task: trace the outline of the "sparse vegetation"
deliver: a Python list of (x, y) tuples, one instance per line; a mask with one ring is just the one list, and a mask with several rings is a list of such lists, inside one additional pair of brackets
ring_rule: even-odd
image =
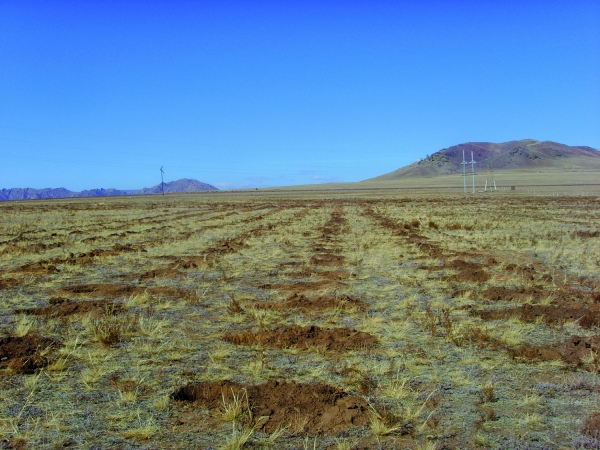
[(49, 202), (1, 204), (0, 279), (0, 439), (12, 446), (25, 445), (35, 448), (70, 446), (95, 447), (139, 445), (155, 448), (409, 448), (533, 448), (543, 441), (564, 449), (598, 439), (598, 420), (590, 406), (600, 402), (597, 378), (600, 365), (600, 277), (600, 203), (597, 198), (529, 197), (498, 193), (491, 197), (455, 198), (333, 194), (324, 201), (317, 193), (309, 195), (151, 197), (105, 199), (101, 206), (89, 199)]

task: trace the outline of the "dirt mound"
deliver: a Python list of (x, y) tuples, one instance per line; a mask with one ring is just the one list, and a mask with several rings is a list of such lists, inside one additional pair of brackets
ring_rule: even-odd
[(29, 334), (23, 337), (14, 337), (12, 336), (0, 338), (0, 369), (9, 368), (18, 373), (29, 374), (34, 373), (37, 369), (42, 368), (48, 365), (49, 361), (46, 355), (46, 349), (60, 345), (56, 340), (34, 334)]
[(24, 281), (13, 278), (3, 278), (5, 279), (0, 279), (0, 290), (10, 289), (11, 288), (19, 286), (23, 283), (23, 282)]
[(144, 273), (140, 275), (140, 281), (144, 281), (149, 279), (158, 278), (178, 278), (181, 274), (180, 272), (174, 269), (170, 268), (163, 268), (161, 269), (154, 269)]
[(449, 280), (463, 282), (472, 282), (479, 283), (487, 281), (490, 277), (483, 269), (481, 264), (459, 260), (453, 260), (443, 266), (443, 268), (448, 268), (458, 270), (457, 274), (452, 276), (444, 277), (444, 279)]
[(526, 299), (530, 298), (534, 301), (539, 301), (551, 295), (551, 292), (540, 286), (533, 287), (516, 289), (511, 289), (503, 287), (491, 287), (482, 292), (483, 296), (488, 299), (494, 301), (523, 301)]
[(39, 260), (41, 261), (26, 264), (17, 269), (12, 272), (30, 275), (41, 275), (52, 274), (60, 272), (52, 261), (44, 260)]
[(223, 398), (227, 402), (232, 402), (234, 394), (248, 405), (257, 421), (256, 426), (257, 431), (272, 433), (280, 427), (288, 427), (295, 432), (312, 434), (325, 433), (334, 434), (345, 431), (353, 427), (362, 427), (368, 424), (370, 420), (369, 405), (362, 397), (352, 396), (341, 390), (332, 386), (317, 384), (308, 384), (271, 380), (267, 383), (260, 385), (244, 385), (227, 381), (194, 383), (183, 387), (171, 395), (173, 399), (179, 401), (195, 402), (213, 410), (223, 410)]
[(326, 253), (319, 253), (321, 254), (316, 254), (311, 257), (310, 263), (314, 265), (329, 266), (340, 266), (344, 264), (345, 259), (343, 256), (330, 254)]
[(77, 314), (89, 314), (96, 317), (99, 317), (107, 313), (112, 315), (117, 314), (123, 311), (122, 305), (114, 303), (110, 301), (104, 300), (77, 302), (71, 301), (61, 297), (50, 299), (50, 306), (42, 308), (31, 308), (23, 310), (27, 314), (36, 315), (54, 318), (55, 317), (64, 317)]
[(353, 296), (344, 294), (340, 295), (328, 295), (308, 297), (302, 294), (294, 293), (287, 297), (286, 302), (258, 302), (253, 304), (254, 308), (265, 309), (285, 310), (298, 309), (306, 311), (320, 311), (336, 309), (336, 308), (343, 309), (354, 307), (360, 309), (364, 309), (364, 302)]
[(376, 339), (371, 335), (367, 333), (351, 329), (337, 328), (321, 328), (314, 326), (301, 327), (297, 326), (289, 326), (271, 330), (263, 331), (256, 333), (249, 331), (241, 333), (232, 333), (225, 336), (225, 340), (237, 345), (248, 345), (261, 344), (273, 347), (282, 348), (286, 348), (295, 347), (303, 349), (314, 347), (319, 347), (326, 350), (341, 351), (354, 350), (362, 348), (370, 348), (376, 344)]
[(320, 280), (322, 281), (300, 282), (289, 284), (273, 284), (269, 283), (258, 286), (263, 289), (272, 289), (282, 291), (291, 291), (299, 293), (321, 291), (327, 289), (339, 289), (348, 287), (348, 285), (342, 282), (334, 280)]
[(318, 272), (315, 274), (325, 279), (332, 280), (342, 280), (356, 277), (356, 275), (344, 270), (335, 270), (329, 271)]
[(472, 313), (478, 316), (485, 320), (493, 320), (517, 317), (524, 322), (534, 322), (537, 320), (542, 320), (546, 323), (563, 323), (569, 320), (576, 320), (581, 327), (587, 328), (600, 325), (600, 312), (592, 311), (584, 307), (570, 307), (559, 305), (537, 305), (525, 304), (520, 307), (500, 310), (488, 311), (476, 311)]
[(152, 295), (163, 295), (173, 297), (184, 296), (184, 293), (175, 289), (167, 288), (149, 288), (138, 286), (134, 286), (115, 284), (83, 284), (79, 285), (75, 285), (62, 288), (62, 291), (70, 294), (87, 295), (95, 297), (103, 297), (112, 298), (123, 297), (146, 292)]
[(586, 418), (582, 432), (583, 433), (596, 439), (600, 439), (600, 412), (595, 412), (597, 413), (592, 414)]
[(586, 364), (590, 367), (597, 371), (600, 364), (600, 355), (597, 354), (600, 350), (600, 336), (588, 338), (574, 335), (564, 342), (556, 345), (538, 346), (523, 345), (508, 351), (513, 358), (518, 357), (534, 360), (561, 360), (578, 366)]
[(202, 257), (183, 258), (175, 257), (173, 262), (171, 266), (172, 269), (197, 269), (202, 267), (206, 262), (204, 258)]

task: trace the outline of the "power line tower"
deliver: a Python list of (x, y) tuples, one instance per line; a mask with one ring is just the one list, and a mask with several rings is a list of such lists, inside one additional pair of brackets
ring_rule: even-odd
[(466, 165), (469, 164), (469, 163), (465, 161), (464, 150), (463, 148), (463, 160), (461, 164), (463, 167), (463, 177), (464, 191), (466, 194)]
[(484, 191), (487, 191), (488, 183), (491, 191), (497, 191), (497, 189), (495, 181), (493, 176), (493, 172), (491, 166), (491, 164), (488, 164), (488, 168), (487, 173), (486, 182), (485, 186)]
[(163, 166), (162, 165), (160, 169), (161, 175), (161, 186), (162, 194), (164, 197), (164, 180), (163, 176), (164, 172), (163, 170)]
[(476, 162), (473, 157), (473, 153), (471, 150), (471, 154), (472, 158), (470, 162), (467, 163), (472, 165), (472, 171), (473, 189), (473, 193), (475, 193), (475, 177), (474, 166), (476, 163)]

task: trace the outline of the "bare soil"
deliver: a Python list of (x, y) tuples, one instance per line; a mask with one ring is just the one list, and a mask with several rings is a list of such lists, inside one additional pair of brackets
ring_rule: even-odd
[(524, 322), (534, 322), (537, 320), (542, 320), (546, 323), (563, 323), (569, 320), (575, 320), (581, 327), (586, 328), (600, 325), (600, 312), (591, 310), (582, 306), (575, 307), (571, 306), (555, 305), (539, 305), (525, 304), (519, 307), (507, 309), (487, 311), (476, 311), (472, 313), (478, 316), (485, 320), (492, 320), (505, 319), (515, 317)]
[(50, 361), (47, 356), (41, 354), (49, 347), (56, 347), (60, 345), (57, 341), (51, 338), (40, 336), (36, 334), (29, 334), (23, 337), (15, 337), (11, 336), (0, 338), (0, 369), (10, 368), (16, 373), (27, 374), (32, 374), (38, 369), (42, 368), (48, 365)]
[(364, 398), (350, 395), (344, 391), (335, 387), (321, 384), (308, 384), (271, 380), (267, 383), (260, 385), (247, 385), (235, 383), (229, 381), (193, 383), (183, 387), (172, 394), (173, 400), (197, 403), (216, 412), (223, 408), (223, 399), (230, 403), (235, 395), (246, 402), (254, 417), (258, 419), (256, 425), (257, 430), (272, 434), (280, 427), (289, 427), (297, 432), (303, 432), (312, 435), (323, 433), (332, 434), (343, 432), (355, 427), (362, 427), (368, 424), (370, 419), (369, 406)]
[(173, 297), (183, 296), (186, 294), (176, 289), (157, 287), (147, 288), (149, 287), (123, 285), (119, 284), (82, 284), (64, 287), (63, 286), (62, 291), (68, 294), (85, 295), (95, 297), (100, 297), (113, 298), (124, 297), (145, 292), (147, 292), (152, 295), (163, 295)]
[(71, 316), (72, 315), (81, 315), (88, 314), (95, 317), (100, 317), (106, 314), (117, 314), (123, 311), (122, 305), (108, 300), (82, 301), (71, 301), (65, 298), (58, 297), (50, 300), (50, 306), (39, 308), (29, 308), (24, 310), (25, 314), (37, 315), (51, 318)]
[(259, 302), (252, 305), (261, 309), (271, 309), (288, 311), (293, 309), (297, 309), (305, 311), (320, 311), (336, 309), (355, 308), (362, 309), (365, 307), (365, 303), (357, 297), (345, 294), (339, 295), (306, 296), (299, 293), (292, 293), (287, 298), (285, 302)]
[(579, 366), (583, 365), (582, 359), (590, 357), (591, 354), (594, 357), (590, 367), (597, 372), (600, 359), (598, 353), (600, 349), (600, 336), (590, 337), (588, 338), (574, 335), (562, 343), (553, 345), (537, 346), (523, 345), (514, 349), (509, 349), (510, 356), (534, 360), (561, 360), (569, 364)]

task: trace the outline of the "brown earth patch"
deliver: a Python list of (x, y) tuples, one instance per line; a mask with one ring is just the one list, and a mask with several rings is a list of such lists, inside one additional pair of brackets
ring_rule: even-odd
[(582, 433), (583, 433), (596, 439), (600, 439), (600, 412), (596, 412), (588, 416), (585, 421), (583, 426)]
[(499, 286), (501, 287), (491, 287), (482, 292), (483, 296), (488, 299), (494, 301), (523, 301), (528, 298), (530, 298), (534, 301), (538, 301), (551, 295), (550, 291), (545, 289), (541, 286), (515, 289), (511, 289)]
[(263, 289), (272, 289), (282, 291), (293, 291), (299, 293), (321, 291), (327, 289), (337, 289), (346, 288), (349, 286), (342, 282), (334, 280), (319, 280), (321, 281), (300, 282), (289, 284), (273, 284), (269, 283), (258, 286)]
[(282, 302), (261, 302), (253, 303), (253, 307), (261, 309), (287, 310), (298, 309), (306, 311), (322, 311), (327, 310), (353, 308), (364, 309), (365, 305), (363, 301), (353, 296), (347, 295), (328, 295), (308, 297), (298, 293), (293, 293), (287, 297), (286, 301)]
[(310, 263), (314, 265), (329, 266), (340, 266), (344, 264), (345, 259), (343, 256), (330, 254), (326, 253), (322, 253), (311, 256)]
[(376, 338), (367, 333), (351, 329), (339, 328), (322, 328), (314, 326), (301, 327), (297, 326), (290, 326), (257, 332), (248, 331), (240, 333), (233, 333), (226, 335), (224, 339), (231, 343), (238, 345), (251, 345), (260, 344), (278, 348), (285, 348), (296, 347), (302, 349), (317, 347), (327, 350), (342, 351), (371, 348), (376, 344)]
[(317, 269), (309, 267), (306, 267), (301, 270), (302, 271), (285, 274), (293, 278), (300, 278), (319, 277), (328, 280), (343, 280), (357, 277), (356, 275), (342, 269), (329, 271), (321, 271)]
[(590, 359), (587, 363), (589, 369), (597, 371), (600, 365), (600, 336), (596, 336), (588, 338), (575, 335), (572, 336), (563, 343), (553, 345), (537, 346), (523, 345), (513, 349), (509, 349), (509, 352), (513, 358), (518, 357), (533, 360), (561, 360), (577, 366), (584, 366), (583, 359)]
[(88, 301), (80, 302), (71, 301), (64, 298), (58, 297), (50, 299), (50, 306), (41, 308), (30, 308), (23, 310), (27, 314), (43, 316), (52, 318), (57, 317), (64, 317), (79, 314), (88, 314), (95, 317), (100, 317), (107, 314), (114, 315), (123, 311), (122, 305), (105, 300)]
[(60, 272), (52, 261), (44, 260), (40, 261), (26, 264), (17, 269), (16, 269), (11, 272), (16, 273), (30, 275), (41, 275), (52, 274)]
[(575, 320), (581, 327), (586, 328), (600, 325), (600, 312), (591, 310), (584, 307), (572, 307), (560, 305), (537, 305), (525, 304), (519, 307), (507, 309), (488, 311), (474, 311), (472, 314), (480, 317), (485, 320), (490, 320), (505, 319), (515, 317), (524, 322), (534, 322), (537, 320), (542, 320), (546, 323), (563, 323), (569, 320)]
[(158, 278), (178, 278), (181, 274), (180, 272), (174, 269), (170, 268), (163, 268), (161, 269), (154, 269), (144, 273), (140, 275), (140, 281), (144, 281), (149, 279)]
[(443, 277), (443, 279), (464, 282), (474, 282), (479, 283), (487, 281), (490, 277), (483, 269), (481, 264), (466, 261), (458, 259), (455, 259), (440, 267), (458, 270), (458, 274), (451, 276)]
[(79, 284), (62, 288), (62, 291), (70, 294), (83, 295), (87, 295), (95, 297), (103, 297), (114, 298), (128, 296), (145, 292), (147, 292), (152, 295), (163, 295), (171, 297), (178, 297), (185, 296), (184, 292), (175, 289), (169, 288), (156, 287), (150, 288), (138, 286), (134, 286), (115, 284)]
[(23, 282), (23, 280), (21, 280), (13, 278), (3, 278), (5, 279), (0, 279), (0, 290), (10, 289), (11, 288), (20, 286)]
[(46, 350), (50, 347), (58, 347), (59, 342), (51, 338), (41, 336), (34, 334), (29, 334), (23, 337), (15, 337), (11, 336), (0, 338), (0, 369), (10, 368), (17, 373), (28, 374), (34, 373), (38, 369), (47, 366), (50, 362), (46, 354)]
[(252, 412), (252, 416), (257, 418), (256, 430), (271, 434), (279, 428), (289, 427), (296, 433), (320, 434), (321, 433), (336, 434), (354, 427), (363, 427), (370, 422), (369, 404), (361, 397), (349, 395), (344, 391), (332, 386), (271, 380), (267, 383), (260, 385), (244, 385), (228, 381), (195, 383), (182, 387), (171, 395), (173, 399), (179, 401), (193, 402), (216, 411), (223, 408), (223, 401), (232, 402), (233, 395), (245, 401)]

